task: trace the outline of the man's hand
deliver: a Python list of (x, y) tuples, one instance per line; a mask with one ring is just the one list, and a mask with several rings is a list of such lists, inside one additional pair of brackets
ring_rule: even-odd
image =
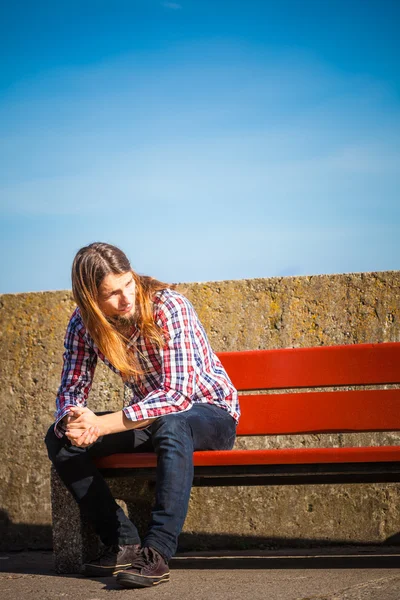
[(102, 435), (98, 416), (93, 413), (89, 408), (71, 407), (68, 415), (65, 420), (67, 428), (66, 429), (66, 435), (73, 445), (80, 447), (87, 447), (94, 443)]
[(96, 442), (99, 437), (98, 429), (94, 428), (90, 428), (77, 437), (75, 436), (79, 434), (70, 434), (66, 433), (66, 435), (70, 440), (72, 445), (79, 447), (83, 447), (84, 448), (89, 446)]

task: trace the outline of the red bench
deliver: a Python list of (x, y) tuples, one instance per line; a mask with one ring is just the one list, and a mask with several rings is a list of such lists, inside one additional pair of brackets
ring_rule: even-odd
[[(237, 389), (243, 393), (240, 397), (242, 414), (237, 433), (241, 436), (282, 434), (297, 434), (390, 431), (400, 430), (400, 388), (393, 385), (400, 384), (400, 342), (292, 349), (266, 350), (220, 353), (219, 356)], [(371, 446), (365, 447), (313, 448), (213, 451), (201, 451), (194, 454), (195, 474), (194, 485), (241, 485), (352, 482), (392, 482), (400, 480), (400, 446)], [(116, 454), (97, 461), (97, 466), (108, 476), (131, 475), (154, 478), (156, 462), (155, 454)], [(278, 393), (254, 393), (255, 390), (286, 390)], [(368, 389), (344, 389), (352, 386), (368, 386)]]

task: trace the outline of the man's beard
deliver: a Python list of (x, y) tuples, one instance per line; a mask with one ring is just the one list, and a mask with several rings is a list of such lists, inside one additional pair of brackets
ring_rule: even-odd
[(126, 315), (128, 316), (120, 315), (115, 315), (111, 317), (107, 317), (107, 321), (121, 334), (126, 337), (130, 337), (132, 329), (136, 324), (136, 319), (134, 315)]

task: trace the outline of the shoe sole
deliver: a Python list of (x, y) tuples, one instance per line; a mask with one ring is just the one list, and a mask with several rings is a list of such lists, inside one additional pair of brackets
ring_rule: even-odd
[(159, 577), (153, 577), (141, 575), (136, 575), (122, 571), (116, 575), (116, 582), (123, 587), (128, 588), (136, 588), (149, 587), (157, 585), (169, 581), (170, 577), (170, 573), (169, 572)]
[(83, 572), (84, 576), (101, 577), (110, 577), (115, 574), (131, 567), (131, 563), (126, 564), (111, 566), (107, 567), (107, 566), (94, 565), (88, 564), (84, 565), (84, 570)]

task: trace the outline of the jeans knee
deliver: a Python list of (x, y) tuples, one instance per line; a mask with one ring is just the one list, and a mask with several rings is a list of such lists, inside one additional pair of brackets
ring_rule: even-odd
[(188, 425), (187, 420), (185, 413), (174, 413), (176, 414), (165, 415), (159, 418), (154, 422), (153, 427), (154, 432), (159, 430), (166, 431), (172, 434), (178, 434), (182, 432), (182, 430), (188, 429)]
[(172, 441), (183, 442), (189, 438), (192, 438), (191, 428), (184, 413), (177, 413), (179, 414), (166, 415), (161, 417), (155, 421), (152, 427), (152, 440), (155, 447), (163, 440), (167, 439)]

